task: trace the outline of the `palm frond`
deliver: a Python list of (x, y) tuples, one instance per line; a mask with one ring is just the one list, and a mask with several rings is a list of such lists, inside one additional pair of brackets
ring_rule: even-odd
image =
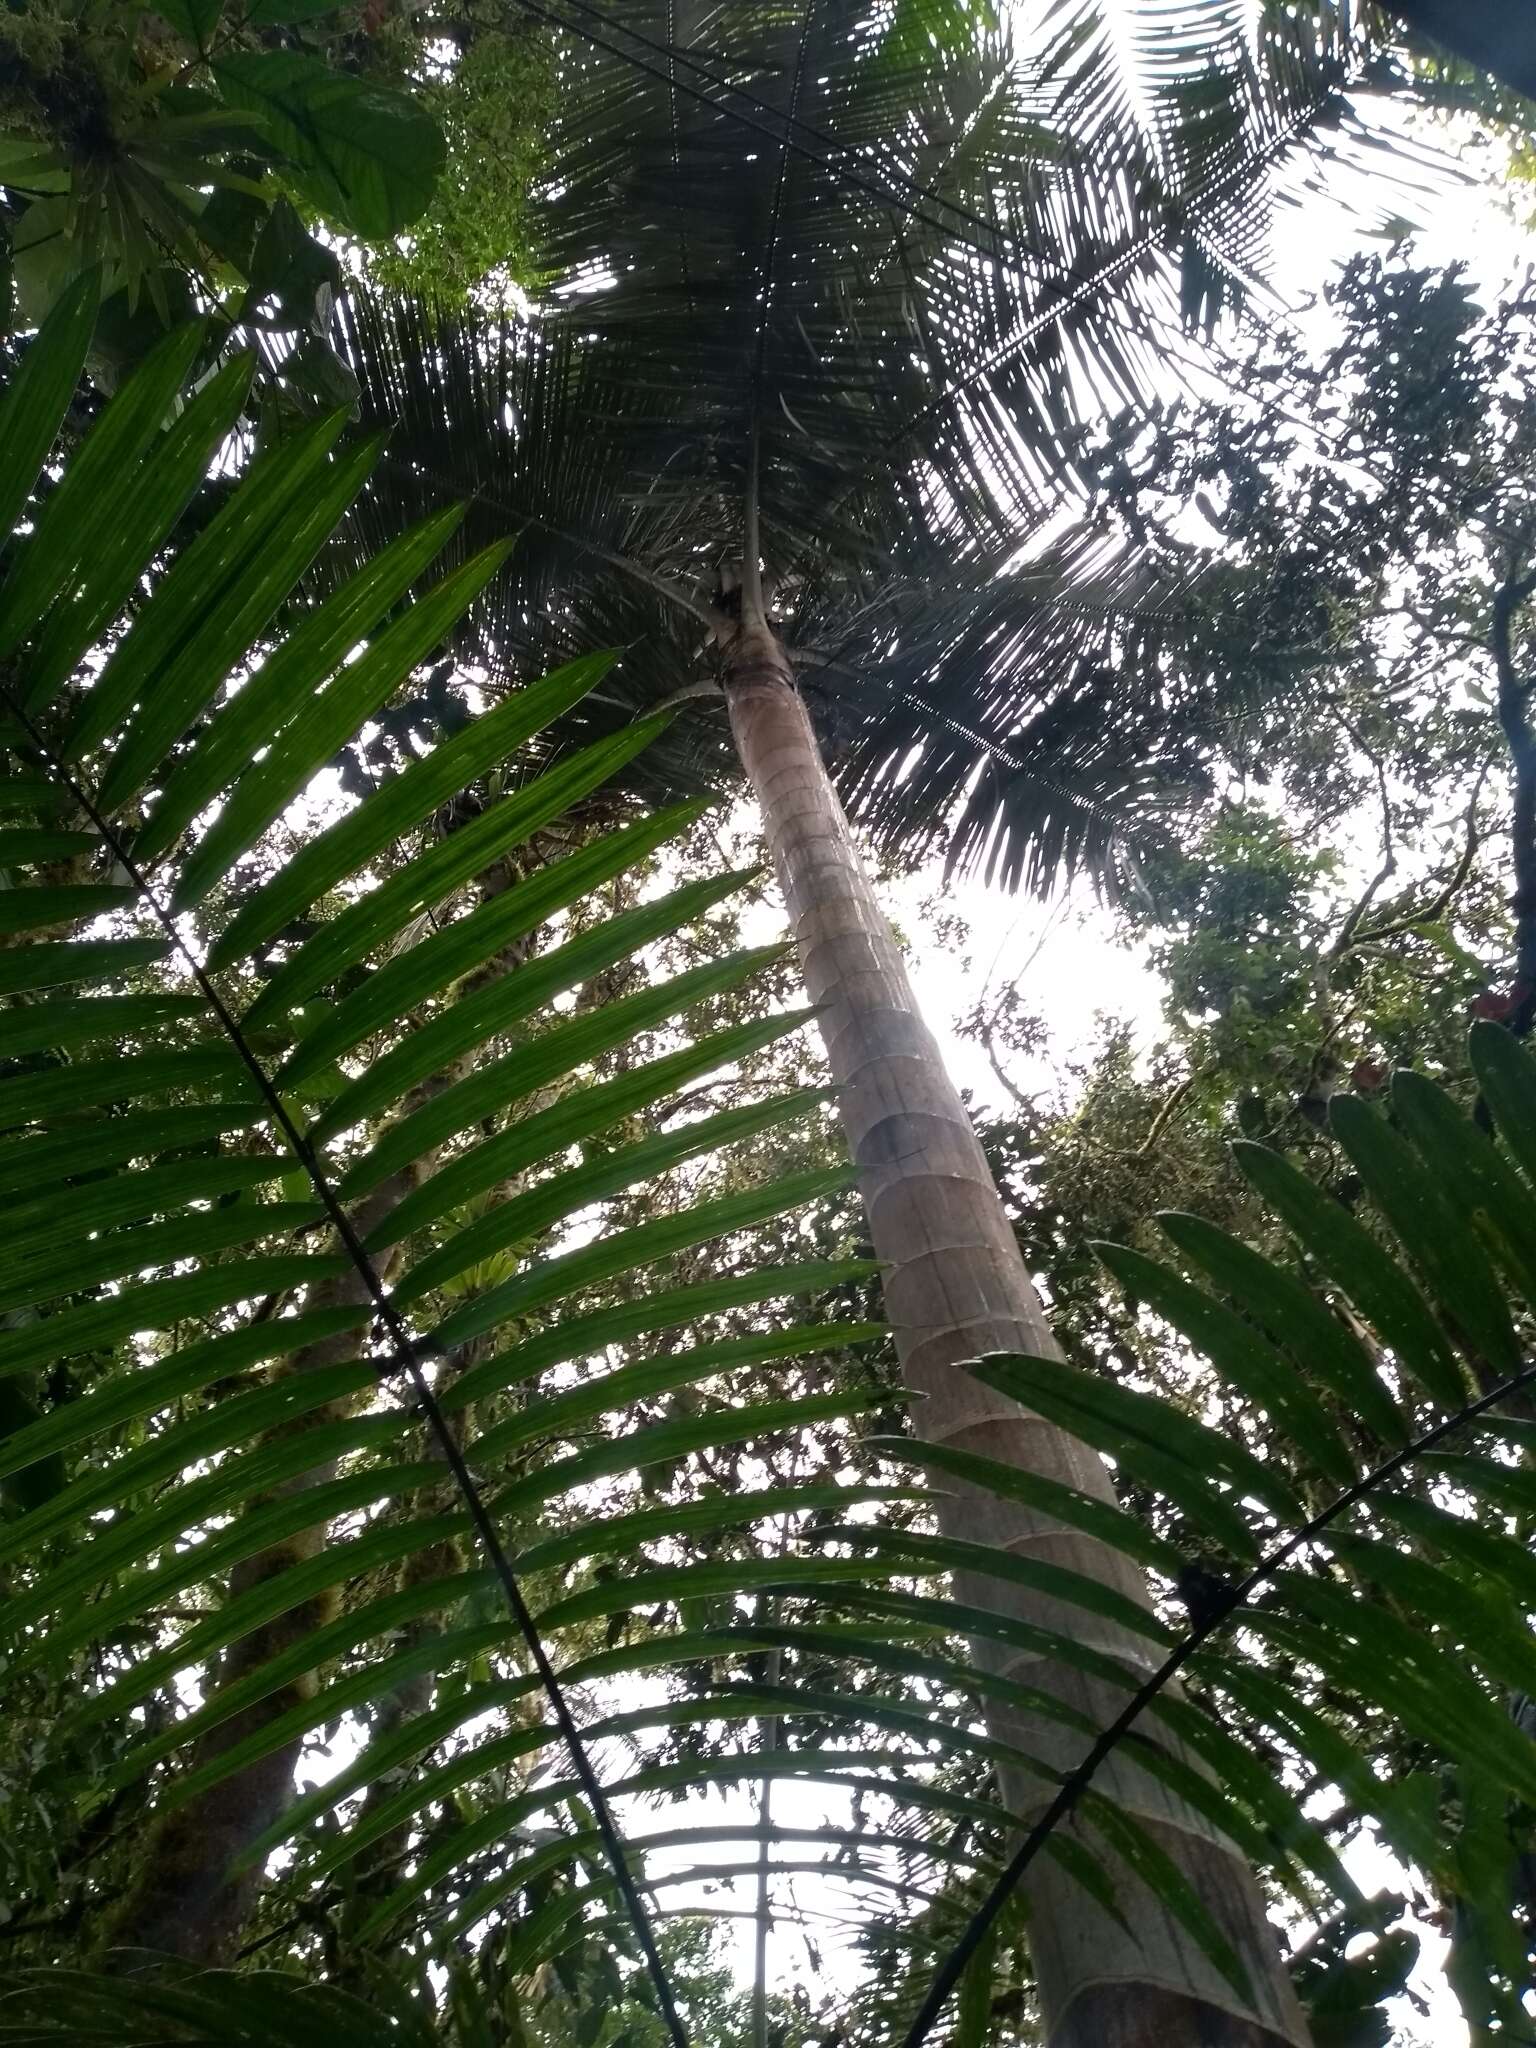
[[(612, 700), (634, 710), (668, 700), (709, 673), (752, 529), (777, 626), (813, 683), (855, 813), (890, 841), (947, 839), (951, 859), (1034, 885), (1079, 862), (1109, 872), (1116, 831), (1155, 831), (1166, 807), (1202, 787), (1211, 679), (1174, 674), (1184, 645), (1170, 596), (1132, 548), (1115, 557), (1083, 513), (1073, 461), (1084, 421), (1109, 409), (1144, 416), (1167, 392), (1157, 328), (1209, 325), (1262, 277), (1275, 168), (1319, 124), (1349, 124), (1344, 88), (1368, 53), (1331, 9), (1252, 11), (1220, 0), (1170, 0), (1130, 14), (1086, 0), (991, 25), (975, 12), (911, 0), (880, 20), (835, 0), (679, 18), (646, 2), (602, 14), (571, 5), (544, 223), (549, 292), (530, 320), (488, 323), (357, 298), (345, 316), (344, 350), (361, 386), (363, 417), (394, 435), (358, 517), (370, 544), (425, 499), (469, 498), (462, 549), (516, 531), (520, 540), (461, 651), (490, 670), (623, 644), (624, 669), (578, 712), (584, 734)], [(637, 766), (648, 794), (708, 787), (730, 773), (721, 720), (695, 708)]]

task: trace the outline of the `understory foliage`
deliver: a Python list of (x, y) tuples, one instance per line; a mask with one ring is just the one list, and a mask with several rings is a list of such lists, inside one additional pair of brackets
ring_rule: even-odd
[[(851, 1251), (813, 1090), (779, 1061), (800, 1017), (743, 995), (777, 953), (728, 943), (739, 871), (666, 872), (669, 844), (705, 859), (697, 805), (649, 814), (603, 792), (663, 723), (593, 721), (588, 745), (548, 751), (540, 735), (603, 682), (605, 655), (509, 689), (433, 742), (416, 725), (430, 657), (499, 561), (499, 547), (430, 580), (452, 512), (402, 531), (321, 604), (301, 598), (305, 566), (367, 482), (378, 451), (334, 416), (239, 465), (207, 502), (200, 479), (234, 424), (248, 366), (235, 358), (177, 404), (200, 334), (173, 332), (83, 435), (54, 447), (94, 312), (88, 285), (69, 293), (5, 392), (0, 439), (13, 539), (0, 599), (5, 729), (4, 1300), (6, 1938), (14, 1972), (0, 2039), (99, 2039), (136, 2005), (168, 2040), (419, 2038), (469, 2043), (667, 2038), (578, 1759), (613, 1802), (657, 1923), (733, 1875), (839, 1888), (858, 1909), (873, 1978), (830, 2013), (780, 2011), (789, 2039), (901, 2040), (954, 1939), (990, 1892), (1004, 1916), (965, 1974), (961, 2011), (1029, 2037), (1029, 1987), (990, 1765), (1025, 1756), (981, 1732), (988, 1696), (1060, 1717), (1062, 1705), (976, 1665), (964, 1640), (1012, 1640), (1021, 1625), (943, 1594), (947, 1571), (1030, 1578), (1089, 1617), (1128, 1603), (1073, 1573), (934, 1536), (922, 1489), (977, 1482), (1060, 1516), (1148, 1567), (1166, 1596), (1132, 1668), (1050, 1630), (1036, 1643), (1144, 1704), (1117, 1739), (1251, 1856), (1301, 1918), (1367, 1919), (1334, 1839), (1364, 1820), (1448, 1902), (1493, 2035), (1516, 2023), (1527, 1974), (1522, 1885), (1536, 1758), (1515, 1697), (1536, 1692), (1528, 1637), (1526, 1308), (1536, 1277), (1536, 1077), (1512, 1034), (1486, 1021), (1472, 1041), (1484, 1124), (1408, 1073), (1381, 1106), (1338, 1093), (1329, 1126), (1360, 1177), (1362, 1223), (1272, 1149), (1243, 1145), (1238, 1164), (1277, 1226), (1271, 1258), (1189, 1214), (1163, 1221), (1172, 1259), (1106, 1247), (1114, 1280), (1197, 1350), (1262, 1438), (1073, 1365), (999, 1357), (974, 1368), (1113, 1458), (1122, 1509), (911, 1439), (856, 1305), (872, 1277)], [(1236, 1985), (1242, 1967), (1127, 1802), (1071, 1777), (1032, 1843), (1105, 1898), (1126, 1866), (1154, 1885)], [(700, 2040), (740, 2027), (707, 1960), (670, 1931), (661, 1944)], [(1303, 1977), (1317, 2009), (1369, 2024), (1379, 1982), (1322, 1946)], [(845, 1818), (802, 1828), (784, 1794), (762, 1830), (750, 1795), (764, 1784), (821, 1786)], [(498, 1533), (535, 1626), (525, 1632), (475, 1535), (466, 1480)], [(574, 1752), (531, 1655), (536, 1630), (581, 1730)], [(1208, 1591), (1196, 1640), (1176, 1617), (1195, 1571)]]

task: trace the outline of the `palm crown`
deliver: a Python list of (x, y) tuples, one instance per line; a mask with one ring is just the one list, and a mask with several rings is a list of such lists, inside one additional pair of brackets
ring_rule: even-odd
[[(1155, 395), (1160, 376), (1148, 338), (1180, 320), (1210, 323), (1261, 261), (1274, 166), (1309, 123), (1339, 114), (1351, 53), (1329, 10), (1268, 9), (1254, 39), (1242, 7), (1178, 4), (1141, 9), (1128, 36), (1095, 4), (1048, 8), (1006, 27), (951, 0), (905, 0), (884, 14), (836, 0), (800, 6), (584, 8), (568, 48), (543, 218), (548, 295), (529, 321), (440, 319), (411, 304), (354, 303), (346, 337), (367, 417), (396, 423), (380, 501), (390, 525), (424, 490), (474, 495), (464, 546), (514, 527), (523, 534), (474, 651), (498, 663), (522, 650), (622, 644), (625, 711), (698, 682), (742, 564), (762, 560), (767, 599), (848, 793), (866, 822), (892, 838), (927, 833), (966, 796), (951, 833), (954, 857), (986, 855), (1010, 883), (1108, 857), (1114, 830), (1196, 779), (1209, 746), (1213, 684), (1177, 663), (1177, 602), (1070, 516), (1069, 450), (1084, 414)], [(690, 782), (714, 766), (720, 722), (690, 716), (646, 772)]]

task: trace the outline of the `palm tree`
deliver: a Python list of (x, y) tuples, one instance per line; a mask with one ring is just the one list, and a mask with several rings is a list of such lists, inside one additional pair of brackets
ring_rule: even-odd
[[(919, 1430), (931, 1444), (1004, 1458), (1044, 1481), (1111, 1498), (1100, 1460), (1070, 1436), (958, 1370), (989, 1350), (1054, 1355), (1050, 1329), (960, 1098), (921, 1019), (829, 772), (876, 837), (984, 867), (1011, 884), (1113, 865), (1114, 843), (1198, 780), (1231, 705), (1177, 646), (1178, 604), (1082, 526), (1062, 525), (1077, 424), (1099, 407), (1141, 403), (1160, 381), (1160, 335), (1215, 320), (1259, 262), (1277, 167), (1309, 129), (1350, 119), (1340, 95), (1358, 51), (1332, 10), (1266, 9), (1257, 38), (1226, 0), (1179, 0), (1126, 11), (1079, 0), (1016, 29), (952, 0), (900, 0), (882, 12), (828, 0), (718, 12), (634, 4), (615, 14), (570, 0), (556, 13), (527, 3), (560, 32), (562, 88), (543, 223), (550, 294), (529, 321), (457, 322), (406, 304), (353, 303), (345, 337), (365, 416), (395, 428), (374, 513), (390, 522), (437, 491), (470, 496), (472, 541), (517, 528), (522, 540), (467, 651), (493, 672), (520, 652), (627, 646), (607, 717), (688, 695), (706, 702), (645, 765), (675, 791), (719, 771), (730, 739), (759, 805), (826, 1044)], [(1255, 1988), (1245, 2007), (1144, 1883), (1121, 1871), (1120, 1916), (1091, 1907), (1060, 1870), (1032, 1873), (1033, 1940), (1052, 2044), (1199, 2039), (1231, 2048), (1306, 2038), (1249, 1874), (1228, 1843), (1168, 1789), (1124, 1771), (1116, 1785), (1244, 1956)], [(1135, 1567), (1055, 1518), (960, 1487), (945, 1507), (946, 1533), (1065, 1567), (1145, 1604)], [(1102, 1723), (1110, 1708), (1093, 1683), (1049, 1656), (977, 1651)], [(1006, 1611), (1027, 1628), (1061, 1621), (1053, 1601), (1010, 1586)], [(1136, 1666), (1135, 1633), (1101, 1619), (1087, 1640)], [(1043, 1803), (1038, 1783), (1003, 1787), (1021, 1822)], [(1045, 1747), (1062, 1769), (1077, 1753), (1058, 1728)], [(996, 1708), (993, 1732), (1015, 1737), (1017, 1718)]]

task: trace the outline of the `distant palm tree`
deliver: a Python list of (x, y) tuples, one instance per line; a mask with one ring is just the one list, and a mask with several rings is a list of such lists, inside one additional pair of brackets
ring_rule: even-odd
[[(624, 645), (610, 716), (680, 695), (716, 701), (680, 716), (659, 762), (676, 784), (713, 775), (730, 737), (759, 802), (837, 1082), (894, 1328), (923, 1436), (1111, 1497), (1099, 1458), (958, 1369), (983, 1352), (1050, 1352), (1054, 1341), (959, 1096), (922, 1021), (829, 780), (817, 726), (850, 805), (879, 838), (984, 867), (1011, 884), (1112, 865), (1116, 835), (1198, 783), (1232, 701), (1181, 652), (1169, 597), (1070, 518), (1073, 443), (1081, 420), (1167, 386), (1165, 335), (1212, 325), (1261, 264), (1277, 165), (1323, 123), (1347, 137), (1352, 47), (1344, 9), (1265, 5), (1255, 34), (1241, 0), (1068, 1), (1001, 22), (964, 0), (761, 0), (731, 8), (560, 0), (560, 92), (542, 220), (549, 292), (528, 321), (453, 322), (412, 305), (355, 301), (346, 320), (365, 418), (396, 423), (377, 508), (381, 532), (426, 491), (471, 496), (466, 547), (515, 525), (523, 536), (472, 654), (493, 672), (516, 655)], [(1116, 1784), (1226, 1930), (1254, 1978), (1248, 2011), (1143, 1880), (1122, 1871), (1118, 1920), (1042, 1861), (1031, 1896), (1036, 1962), (1052, 2048), (1194, 2041), (1242, 2048), (1307, 2038), (1249, 1874), (1229, 1844), (1164, 1787), (1122, 1769)], [(947, 1531), (1083, 1574), (1143, 1604), (1147, 1593), (1122, 1556), (1041, 1514), (958, 1488)], [(961, 1597), (1082, 1634), (1084, 1617), (1033, 1590), (983, 1579)], [(1090, 1680), (1021, 1648), (1006, 1665), (1102, 1721), (1109, 1703)], [(1146, 1645), (1107, 1619), (1092, 1641), (1135, 1665)], [(1030, 1738), (1068, 1767), (1074, 1743), (1054, 1724)], [(1003, 1786), (1021, 1820), (1042, 1803), (1038, 1782)]]

